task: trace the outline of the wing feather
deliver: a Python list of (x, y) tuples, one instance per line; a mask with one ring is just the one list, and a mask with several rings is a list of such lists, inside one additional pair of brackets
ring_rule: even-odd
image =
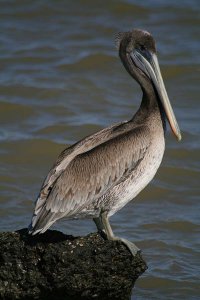
[(41, 191), (39, 200), (37, 201), (32, 223), (32, 229), (35, 233), (40, 231), (43, 232), (54, 222), (58, 219), (64, 216), (70, 217), (74, 216), (92, 202), (94, 202), (103, 195), (111, 188), (120, 182), (128, 172), (133, 169), (138, 162), (143, 158), (149, 145), (149, 134), (147, 134), (147, 128), (142, 127), (138, 127), (133, 130), (131, 130), (125, 134), (116, 135), (111, 139), (97, 145), (97, 146), (75, 156), (67, 165), (65, 169), (58, 173), (56, 179), (48, 187), (48, 180), (52, 179), (52, 175), (48, 176)]
[(86, 137), (73, 145), (67, 148), (61, 152), (52, 168), (49, 172), (42, 186), (35, 205), (34, 215), (37, 215), (41, 208), (44, 204), (54, 184), (62, 173), (67, 167), (68, 165), (78, 154), (86, 152), (105, 142), (111, 138), (113, 138), (118, 135), (122, 133), (123, 130), (126, 130), (126, 126), (128, 126), (130, 122), (124, 121), (103, 129), (90, 136)]

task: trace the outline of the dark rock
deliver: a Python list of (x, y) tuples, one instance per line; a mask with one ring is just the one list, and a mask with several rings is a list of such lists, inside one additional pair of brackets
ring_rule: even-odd
[(133, 258), (125, 246), (119, 242), (113, 242), (105, 240), (97, 233), (90, 234), (85, 237), (77, 237), (69, 236), (57, 231), (48, 230), (45, 234), (34, 237), (28, 235), (27, 229), (23, 229), (16, 232), (4, 232), (0, 233), (0, 299), (4, 300), (19, 299), (61, 300), (90, 299), (112, 300), (117, 299), (129, 299), (136, 279), (146, 270), (147, 266), (139, 253)]

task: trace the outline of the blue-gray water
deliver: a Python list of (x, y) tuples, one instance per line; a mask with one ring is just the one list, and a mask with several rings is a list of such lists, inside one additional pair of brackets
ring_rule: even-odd
[[(0, 143), (0, 230), (16, 230), (29, 224), (34, 205), (34, 201), (44, 178), (60, 151), (81, 138), (113, 123), (130, 118), (140, 104), (141, 94), (139, 87), (128, 75), (119, 60), (114, 44), (114, 33), (138, 27), (150, 31), (156, 38), (160, 64), (166, 87), (182, 131), (183, 140), (178, 144), (169, 131), (166, 138), (166, 151), (162, 165), (153, 182), (132, 202), (111, 219), (115, 233), (135, 242), (142, 250), (149, 267), (148, 271), (137, 281), (134, 296), (136, 300), (189, 299), (200, 299), (200, 237), (199, 233), (200, 185), (200, 104), (198, 95), (200, 91), (199, 78), (199, 16), (200, 10), (199, 1), (130, 1), (126, 0), (106, 1), (79, 0), (75, 1), (42, 1), (14, 0), (0, 2)], [(91, 221), (70, 221), (63, 220), (54, 227), (67, 233), (79, 235), (94, 231), (95, 227)]]

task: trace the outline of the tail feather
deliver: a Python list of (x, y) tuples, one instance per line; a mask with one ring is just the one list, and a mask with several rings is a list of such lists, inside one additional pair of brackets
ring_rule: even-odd
[(38, 212), (38, 214), (34, 214), (32, 218), (32, 221), (29, 227), (29, 234), (34, 235), (39, 233), (43, 233), (58, 219), (62, 218), (64, 215), (64, 213), (59, 213), (61, 212), (55, 213), (56, 212), (51, 212), (51, 210), (46, 210), (45, 206), (43, 209)]

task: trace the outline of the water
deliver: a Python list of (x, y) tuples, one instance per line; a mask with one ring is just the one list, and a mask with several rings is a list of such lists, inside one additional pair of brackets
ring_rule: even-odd
[[(199, 11), (199, 1), (131, 1), (121, 0), (104, 2), (100, 1), (39, 1), (15, 0), (1, 1), (0, 18), (0, 68), (0, 157), (1, 161), (0, 178), (1, 182), (0, 205), (0, 230), (15, 230), (28, 226), (33, 209), (33, 204), (44, 178), (60, 151), (81, 138), (113, 123), (130, 118), (139, 105), (141, 94), (139, 87), (128, 75), (119, 60), (114, 45), (114, 34), (119, 31), (124, 31), (135, 27), (142, 28), (152, 32), (157, 42), (160, 63), (165, 83), (183, 135), (183, 140), (178, 144), (169, 132), (167, 138), (167, 147), (162, 165), (152, 183), (132, 202), (113, 217), (112, 222), (115, 233), (136, 242), (142, 250), (149, 267), (148, 271), (138, 280), (133, 298), (139, 300), (153, 299), (200, 299), (199, 275), (200, 261), (199, 249), (200, 245), (199, 231), (200, 189), (200, 127), (199, 123), (200, 107), (198, 96), (200, 91), (199, 82), (199, 21), (198, 17)], [(71, 222), (64, 220), (54, 227), (68, 233), (79, 235), (94, 231), (95, 227), (91, 221)]]

